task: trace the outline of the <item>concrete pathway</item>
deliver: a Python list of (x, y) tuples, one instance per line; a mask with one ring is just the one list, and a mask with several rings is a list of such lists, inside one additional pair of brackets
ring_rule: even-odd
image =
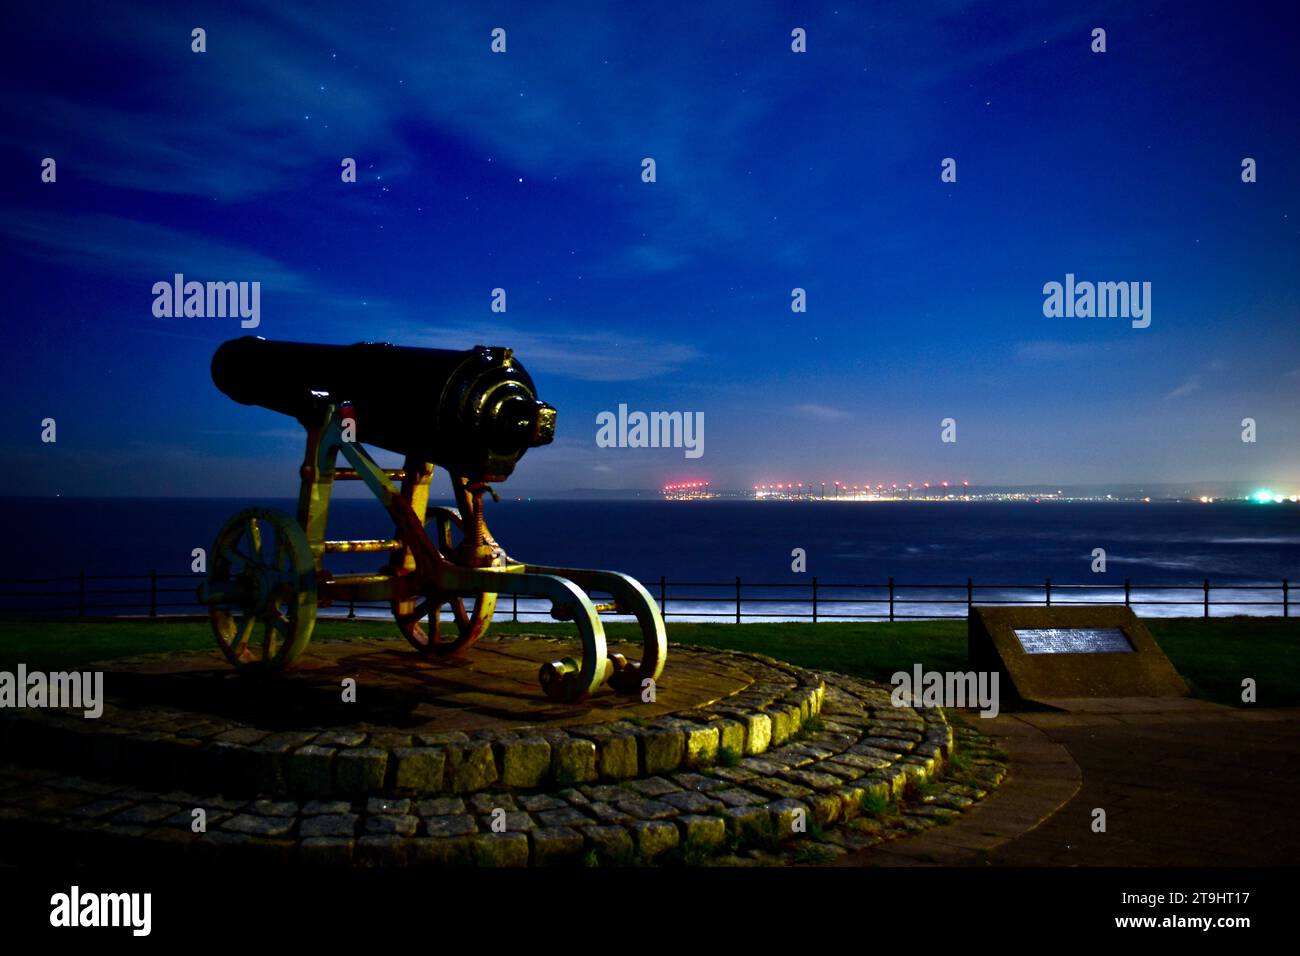
[[(1296, 864), (1300, 858), (1300, 709), (1232, 709), (1196, 699), (1056, 700), (1065, 711), (1025, 712), (984, 720), (972, 714), (954, 715), (995, 738), (1011, 758), (1007, 779), (997, 791), (954, 824), (846, 856), (838, 865), (1183, 866), (1251, 866)], [(1093, 832), (1094, 807), (1106, 810), (1106, 833)]]

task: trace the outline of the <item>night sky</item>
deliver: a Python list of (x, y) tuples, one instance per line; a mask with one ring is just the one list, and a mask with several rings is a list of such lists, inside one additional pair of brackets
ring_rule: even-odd
[[(261, 336), (342, 344), (366, 339), (451, 348), (512, 346), (560, 417), (555, 445), (529, 452), (508, 485), (513, 492), (647, 487), (699, 477), (725, 488), (788, 480), (1008, 483), (1238, 481), (1300, 488), (1300, 64), (1296, 4), (973, 3), (799, 4), (404, 4), (351, 3), (311, 13), (286, 4), (7, 4), (3, 15), (0, 231), (4, 244), (2, 494), (293, 495), (302, 433), (290, 418), (234, 404), (212, 386), (207, 366), (218, 343), (245, 333), (234, 318), (155, 318), (151, 286), (179, 272), (199, 281), (261, 281)], [(1045, 318), (1042, 287), (1070, 273), (1082, 280), (1151, 282), (1151, 327), (1135, 330), (1125, 318)], [(595, 415), (619, 407), (705, 413), (705, 451), (597, 448)], [(791, 312), (792, 288), (807, 289), (807, 314)], [(1107, 53), (1090, 52), (1092, 28), (1106, 28)], [(206, 29), (207, 53), (191, 53), (191, 28)], [(358, 182), (341, 182), (342, 158), (357, 159)], [(957, 443), (940, 442), (940, 421), (957, 420)], [(1241, 442), (1242, 418), (1257, 420), (1258, 442)], [(807, 29), (807, 53), (790, 51), (793, 28)], [(943, 158), (957, 159), (957, 182), (940, 182)], [(42, 158), (57, 159), (57, 182), (41, 182)], [(494, 27), (507, 30), (507, 53), (489, 50)], [(1257, 160), (1258, 182), (1242, 183), (1242, 158)], [(57, 444), (40, 442), (44, 418), (57, 420)], [(508, 312), (489, 310), (495, 287), (507, 290)], [(642, 183), (642, 158), (655, 158), (657, 182)]]

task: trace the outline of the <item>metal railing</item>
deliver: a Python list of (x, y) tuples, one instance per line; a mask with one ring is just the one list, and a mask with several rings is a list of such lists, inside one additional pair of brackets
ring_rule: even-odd
[[(672, 582), (660, 576), (656, 596), (664, 617), (742, 622), (746, 619), (831, 621), (918, 620), (965, 617), (971, 605), (1077, 606), (1096, 603), (1123, 604), (1135, 609), (1194, 607), (1207, 619), (1215, 608), (1272, 608), (1283, 617), (1290, 617), (1289, 578), (1276, 583), (1212, 584), (1208, 578), (1189, 584), (1135, 584), (1128, 578), (1113, 584), (1059, 584), (1049, 578), (1030, 584), (977, 584), (970, 578), (959, 584), (900, 583), (891, 577), (884, 583), (824, 584), (814, 576), (805, 583), (745, 583), (739, 576), (728, 582)], [(91, 575), (82, 571), (77, 576), (27, 579), (0, 578), (0, 617), (157, 616), (204, 613), (195, 593), (202, 574)], [(548, 618), (547, 601), (514, 595), (508, 604), (513, 621)], [(346, 604), (348, 618), (357, 616), (357, 609), (389, 611), (387, 604)], [(498, 607), (499, 616), (506, 608), (504, 600)], [(124, 587), (122, 582), (147, 582)]]
[[(1041, 583), (977, 584), (970, 577), (962, 584), (899, 583), (892, 577), (879, 584), (822, 584), (815, 575), (804, 585), (785, 583), (744, 583), (739, 576), (730, 582), (687, 583), (659, 580), (659, 602), (665, 617), (669, 616), (670, 587), (712, 589), (712, 595), (670, 595), (673, 604), (718, 603), (722, 590), (727, 592), (728, 609), (676, 611), (676, 616), (709, 617), (742, 622), (745, 618), (774, 616), (769, 613), (745, 609), (754, 605), (794, 603), (788, 595), (771, 596), (771, 592), (807, 590), (808, 598), (798, 602), (806, 611), (781, 610), (780, 619), (808, 619), (813, 622), (841, 620), (916, 620), (966, 617), (972, 605), (1079, 606), (1098, 603), (1123, 604), (1131, 608), (1188, 606), (1199, 608), (1202, 617), (1212, 617), (1212, 608), (1272, 607), (1289, 618), (1289, 578), (1274, 584), (1212, 584), (1208, 578), (1193, 584), (1134, 584), (1129, 577), (1115, 584), (1060, 584), (1047, 577)], [(768, 596), (746, 594), (746, 590), (768, 592)], [(922, 613), (908, 613), (914, 607), (926, 608)], [(846, 605), (854, 609), (846, 613), (838, 613)]]

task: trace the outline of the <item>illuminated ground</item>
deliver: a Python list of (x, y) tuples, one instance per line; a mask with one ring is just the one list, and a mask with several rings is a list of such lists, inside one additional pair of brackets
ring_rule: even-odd
[[(941, 710), (894, 707), (887, 687), (746, 653), (674, 647), (654, 702), (603, 693), (580, 705), (558, 705), (542, 698), (533, 680), (539, 662), (555, 657), (564, 644), (544, 638), (508, 637), (484, 641), (461, 663), (426, 662), (395, 637), (314, 644), (302, 668), (288, 675), (237, 676), (210, 650), (116, 659), (105, 664), (108, 702), (100, 719), (48, 710), (6, 711), (0, 720), (7, 765), (0, 767), (0, 828), (10, 860), (59, 846), (77, 860), (127, 853), (243, 864), (253, 860), (320, 865), (544, 865), (564, 863), (817, 861), (953, 820), (999, 783), (1002, 772), (998, 756), (969, 734), (957, 742)], [(356, 680), (356, 703), (342, 701), (341, 689), (348, 678)]]

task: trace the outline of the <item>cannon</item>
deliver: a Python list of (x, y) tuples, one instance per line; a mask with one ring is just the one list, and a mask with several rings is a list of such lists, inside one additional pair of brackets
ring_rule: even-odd
[[(236, 667), (279, 671), (292, 665), (309, 644), (319, 608), (359, 602), (389, 603), (399, 631), (421, 655), (436, 658), (462, 655), (487, 632), (500, 593), (548, 598), (553, 619), (575, 623), (582, 646), (581, 661), (568, 656), (542, 665), (538, 679), (547, 698), (565, 703), (582, 699), (606, 683), (618, 693), (638, 693), (648, 680), (659, 681), (666, 657), (666, 635), (659, 607), (639, 581), (617, 572), (531, 565), (512, 559), (493, 538), (485, 521), (483, 496), (497, 497), (490, 484), (507, 479), (527, 449), (552, 442), (557, 411), (537, 398), (533, 380), (508, 348), (478, 346), (460, 351), (365, 343), (343, 346), (268, 341), (251, 335), (224, 343), (213, 356), (211, 371), (216, 387), (240, 404), (261, 406), (295, 418), (306, 430), (306, 443), (296, 517), (256, 507), (239, 512), (221, 529), (210, 553), (207, 576), (199, 591), (223, 655)], [(328, 540), (326, 530), (332, 487), (339, 480), (361, 480), (385, 508), (395, 527), (391, 539)], [(642, 635), (641, 661), (607, 653), (600, 613), (634, 615)], [(388, 553), (388, 562), (373, 573), (332, 575), (323, 562), (328, 554)], [(438, 465), (448, 473), (456, 508), (429, 504), (430, 482)], [(381, 469), (360, 441), (404, 455), (402, 468)]]

